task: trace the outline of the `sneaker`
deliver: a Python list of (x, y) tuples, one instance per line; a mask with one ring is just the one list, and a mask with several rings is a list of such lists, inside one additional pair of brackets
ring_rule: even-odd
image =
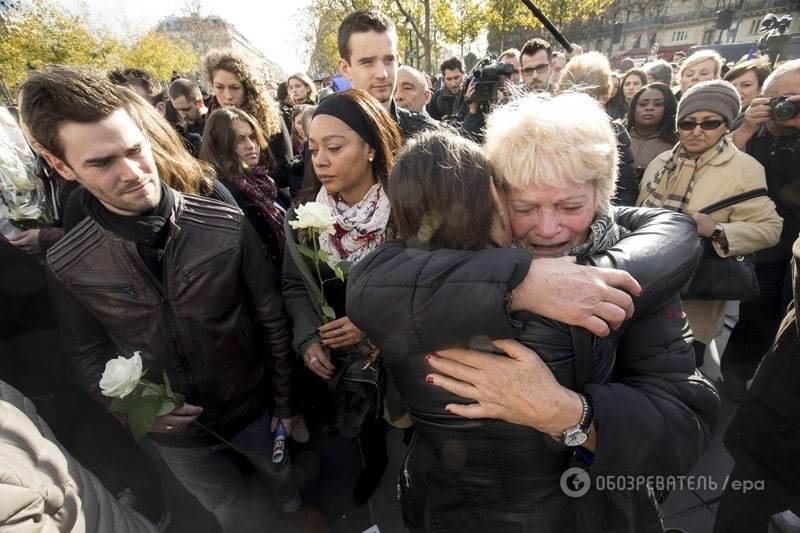
[(800, 533), (800, 518), (791, 511), (787, 510), (773, 515), (772, 522), (781, 533)]

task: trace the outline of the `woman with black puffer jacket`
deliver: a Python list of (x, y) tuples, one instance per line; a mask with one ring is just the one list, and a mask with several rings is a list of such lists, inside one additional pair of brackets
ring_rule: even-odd
[[(676, 293), (691, 273), (698, 246), (692, 220), (660, 211), (611, 208), (617, 170), (614, 134), (600, 106), (584, 95), (569, 94), (548, 100), (534, 94), (494, 113), (486, 133), (490, 163), (467, 141), (436, 132), (418, 137), (398, 157), (387, 188), (401, 242), (386, 243), (354, 268), (348, 284), (347, 315), (381, 350), (381, 358), (412, 415), (417, 435), (406, 457), (399, 484), (405, 522), (412, 531), (659, 531), (663, 529), (652, 488), (611, 491), (592, 490), (578, 500), (566, 496), (562, 478), (570, 466), (578, 466), (592, 483), (600, 475), (627, 476), (678, 475), (688, 473), (709, 442), (716, 424), (718, 397), (712, 385), (695, 372), (690, 334)], [(612, 289), (597, 295), (598, 277), (637, 293), (639, 287), (626, 274), (582, 265), (610, 267), (630, 273), (644, 289), (632, 318), (627, 297)], [(591, 319), (580, 320), (580, 309), (594, 308)], [(517, 247), (485, 249), (491, 245), (509, 246), (514, 237)], [(570, 324), (586, 325), (597, 337)]]

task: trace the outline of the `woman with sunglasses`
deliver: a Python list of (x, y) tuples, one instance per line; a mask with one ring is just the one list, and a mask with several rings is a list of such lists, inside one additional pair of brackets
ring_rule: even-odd
[[(716, 252), (722, 257), (746, 255), (778, 243), (783, 221), (777, 214), (774, 203), (767, 196), (759, 196), (707, 215), (699, 212), (703, 208), (741, 193), (767, 187), (763, 167), (752, 157), (736, 148), (727, 136), (730, 126), (740, 109), (740, 99), (734, 85), (718, 79), (699, 83), (688, 89), (679, 102), (677, 113), (677, 125), (679, 141), (673, 149), (656, 157), (646, 168), (637, 202), (638, 206), (666, 208), (691, 215), (697, 224), (699, 236), (711, 239)], [(724, 314), (725, 301), (684, 300), (683, 306), (694, 335), (697, 367), (701, 365), (706, 346), (720, 330)]]

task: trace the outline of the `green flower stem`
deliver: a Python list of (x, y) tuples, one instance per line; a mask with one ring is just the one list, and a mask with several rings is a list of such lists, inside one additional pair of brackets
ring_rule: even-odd
[[(324, 282), (321, 274), (319, 256), (319, 245), (316, 230), (309, 228), (310, 237), (315, 255), (314, 263), (318, 279), (320, 282), (320, 310), (323, 306), (327, 306), (327, 302), (324, 293)], [(329, 323), (329, 320), (323, 311), (322, 318), (323, 324)]]
[(232, 450), (244, 456), (248, 455), (238, 447), (228, 440), (226, 439), (216, 432), (212, 430), (207, 426), (203, 424), (196, 420), (195, 419), (193, 423), (210, 434), (215, 437)]

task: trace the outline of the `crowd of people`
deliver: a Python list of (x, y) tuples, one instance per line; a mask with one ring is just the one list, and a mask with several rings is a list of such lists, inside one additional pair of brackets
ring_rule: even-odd
[[(733, 479), (766, 481), (766, 491), (747, 494), (728, 486), (721, 497), (715, 531), (765, 531), (773, 513), (800, 509), (800, 405), (794, 301), (800, 219), (800, 59), (772, 65), (768, 57), (745, 58), (731, 65), (713, 50), (637, 65), (627, 58), (615, 69), (601, 52), (559, 51), (538, 36), (498, 54), (498, 80), (476, 79), (456, 56), (443, 62), (436, 78), (399, 62), (396, 25), (380, 11), (354, 11), (343, 20), (338, 32), (339, 71), (352, 87), (338, 92), (296, 72), (270, 90), (243, 58), (227, 49), (204, 56), (204, 84), (176, 75), (166, 88), (148, 73), (134, 68), (104, 73), (59, 65), (32, 72), (18, 92), (19, 127), (39, 161), (38, 178), (50, 185), (55, 223), (8, 238), (11, 246), (42, 258), (68, 375), (104, 410), (109, 404), (100, 384), (108, 360), (140, 353), (148, 377), (165, 379), (186, 401), (158, 413), (145, 436), (119, 463), (161, 465), (209, 514), (210, 531), (338, 531), (338, 481), (357, 471), (344, 490), (355, 506), (367, 505), (384, 476), (395, 476), (404, 525), (411, 531), (664, 531), (664, 491), (645, 484), (571, 498), (560, 485), (563, 472), (578, 465), (592, 476), (683, 476), (690, 472), (717, 430), (720, 395), (739, 407), (725, 439), (736, 462)], [(184, 531), (191, 516), (140, 489), (123, 504), (54, 437), (24, 397), (0, 380), (0, 519), (28, 530)], [(722, 330), (730, 300), (743, 300), (721, 360), (721, 381), (708, 379), (708, 347)], [(725, 275), (700, 288), (699, 272), (723, 264), (757, 280), (748, 296)], [(390, 428), (401, 431), (406, 449), (401, 472), (387, 472)], [(116, 437), (131, 443), (125, 415), (103, 413)], [(289, 435), (289, 461), (273, 460), (279, 435)], [(308, 453), (318, 459), (313, 467), (294, 460)], [(344, 446), (355, 451), (350, 462), (335, 453)]]

